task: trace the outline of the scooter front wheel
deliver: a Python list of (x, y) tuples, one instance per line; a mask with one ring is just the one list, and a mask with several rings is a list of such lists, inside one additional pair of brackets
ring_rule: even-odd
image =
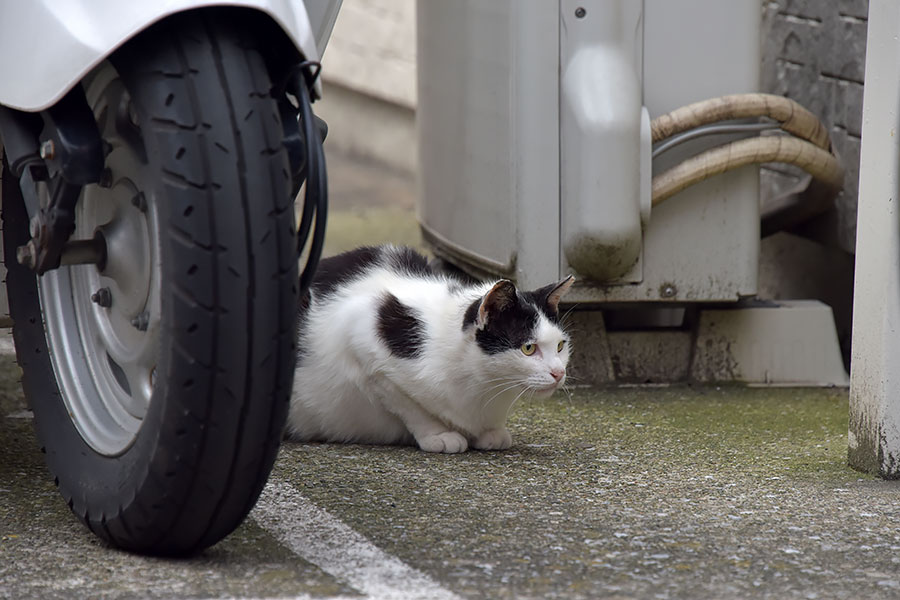
[(252, 508), (273, 466), (285, 420), (292, 380), (298, 277), (291, 181), (279, 114), (257, 40), (238, 27), (189, 14), (162, 23), (140, 35), (85, 80), (85, 91), (108, 151), (102, 183), (84, 188), (76, 209), (76, 239), (101, 235), (107, 246), (103, 264), (63, 266), (40, 277), (15, 262), (16, 248), (29, 240), (26, 208), (6, 166), (3, 179), (4, 247), (8, 270), (7, 282), (18, 359), (39, 438), (58, 487), (72, 510), (93, 532), (121, 549), (178, 556), (199, 551), (230, 533)]

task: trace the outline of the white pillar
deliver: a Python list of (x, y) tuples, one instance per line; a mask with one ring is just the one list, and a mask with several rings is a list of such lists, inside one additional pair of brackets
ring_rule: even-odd
[(900, 38), (900, 3), (896, 0), (871, 0), (869, 6), (868, 35), (865, 80), (859, 195), (850, 400), (849, 461), (853, 467), (891, 478), (900, 478), (900, 330), (900, 195)]

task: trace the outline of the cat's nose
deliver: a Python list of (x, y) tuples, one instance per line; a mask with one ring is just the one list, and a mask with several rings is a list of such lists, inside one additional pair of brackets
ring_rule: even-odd
[(559, 382), (565, 375), (565, 369), (559, 368), (551, 369), (550, 373), (556, 382)]

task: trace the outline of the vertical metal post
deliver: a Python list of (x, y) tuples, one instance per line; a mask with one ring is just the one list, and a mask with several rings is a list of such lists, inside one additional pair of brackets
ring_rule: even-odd
[(895, 0), (870, 0), (869, 11), (860, 173), (850, 397), (849, 462), (853, 467), (889, 478), (900, 478), (900, 209), (900, 48), (900, 3)]

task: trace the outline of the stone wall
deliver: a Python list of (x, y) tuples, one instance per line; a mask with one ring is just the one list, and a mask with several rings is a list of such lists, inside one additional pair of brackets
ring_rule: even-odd
[[(855, 248), (856, 216), (868, 4), (868, 0), (764, 0), (762, 4), (763, 15), (762, 48), (762, 90), (794, 99), (815, 113), (828, 127), (835, 150), (841, 158), (846, 171), (844, 192), (836, 199), (836, 218), (831, 219), (826, 237), (832, 237), (839, 247), (851, 253)], [(763, 196), (775, 194), (797, 180), (796, 172), (779, 167), (772, 167), (762, 172)]]

